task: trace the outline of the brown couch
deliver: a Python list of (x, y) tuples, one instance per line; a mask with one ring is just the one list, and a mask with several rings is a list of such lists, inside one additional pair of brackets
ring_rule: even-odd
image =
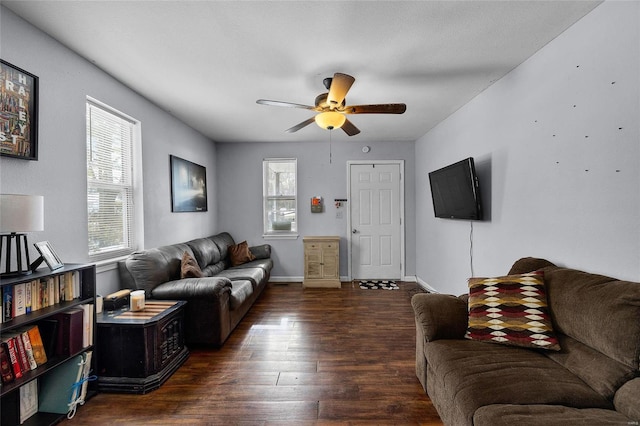
[(556, 266), (544, 259), (524, 258), (515, 262), (508, 275), (543, 270), (549, 310), (561, 351), (534, 349), (477, 341), (464, 338), (468, 323), (468, 295), (458, 296), (420, 293), (413, 296), (412, 301), (416, 323), (416, 373), (423, 387), (446, 425), (500, 426), (505, 425), (638, 425), (640, 421), (640, 283), (622, 281), (607, 277)]
[[(256, 259), (232, 266), (230, 248), (236, 244), (230, 234), (224, 232), (219, 234), (182, 243), (154, 248), (134, 253), (118, 264), (122, 288), (145, 290), (146, 298), (164, 300), (186, 300), (185, 317), (185, 337), (188, 344), (220, 347), (225, 341), (266, 287), (273, 264), (270, 245), (265, 244), (248, 248)], [(203, 276), (197, 277), (181, 278), (181, 266), (185, 252), (195, 261)]]

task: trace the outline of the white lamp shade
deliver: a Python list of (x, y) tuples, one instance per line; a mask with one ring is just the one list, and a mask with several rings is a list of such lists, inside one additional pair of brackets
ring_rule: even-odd
[(318, 126), (324, 129), (330, 130), (339, 128), (345, 123), (346, 119), (345, 115), (341, 113), (334, 111), (328, 111), (315, 115), (315, 121)]
[(35, 195), (0, 194), (0, 232), (32, 232), (44, 230), (44, 201), (43, 196)]

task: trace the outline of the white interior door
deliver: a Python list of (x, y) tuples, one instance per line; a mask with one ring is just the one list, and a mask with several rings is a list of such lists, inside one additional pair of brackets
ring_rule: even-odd
[(353, 279), (400, 279), (402, 275), (401, 267), (404, 250), (402, 250), (402, 219), (401, 163), (357, 164), (350, 164), (350, 226), (351, 230), (350, 241), (350, 250), (351, 274)]

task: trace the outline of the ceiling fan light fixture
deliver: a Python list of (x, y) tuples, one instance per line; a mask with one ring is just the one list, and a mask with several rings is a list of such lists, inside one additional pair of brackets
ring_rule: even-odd
[(341, 113), (334, 111), (328, 111), (320, 113), (315, 116), (315, 121), (318, 126), (322, 128), (327, 130), (331, 130), (339, 128), (345, 123), (346, 119), (345, 115)]

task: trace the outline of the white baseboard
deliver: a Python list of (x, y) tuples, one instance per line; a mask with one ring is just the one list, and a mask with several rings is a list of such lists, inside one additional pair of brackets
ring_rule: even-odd
[(441, 293), (432, 287), (426, 282), (418, 277), (416, 277), (416, 280), (419, 285), (424, 289), (429, 292), (434, 293)]
[[(303, 283), (304, 277), (302, 276), (271, 276), (269, 280), (270, 282), (279, 283)], [(427, 284), (419, 279), (415, 276), (404, 276), (400, 281), (411, 282), (417, 282), (423, 287), (428, 290), (434, 292), (438, 292), (433, 289)], [(346, 276), (341, 276), (340, 278), (341, 282), (348, 282), (353, 281)]]
[(303, 280), (302, 276), (297, 277), (297, 276), (290, 277), (288, 276), (270, 276), (269, 280), (270, 282), (291, 283), (299, 283), (301, 284)]

